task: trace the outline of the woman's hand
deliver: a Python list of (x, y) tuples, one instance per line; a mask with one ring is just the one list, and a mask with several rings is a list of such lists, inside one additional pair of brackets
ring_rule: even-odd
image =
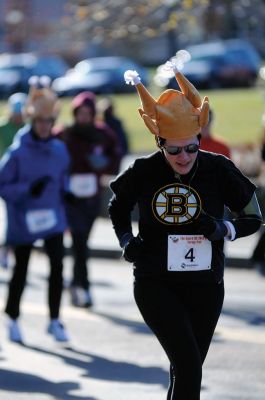
[(228, 233), (228, 231), (227, 227), (223, 221), (220, 221), (204, 213), (201, 213), (199, 217), (195, 223), (196, 225), (196, 229), (197, 233), (204, 235), (207, 239), (211, 241), (215, 241), (223, 239)]
[(133, 261), (134, 263), (140, 254), (142, 249), (143, 240), (138, 236), (137, 237), (133, 237), (127, 242), (123, 248), (123, 254), (122, 254), (125, 260), (132, 263)]

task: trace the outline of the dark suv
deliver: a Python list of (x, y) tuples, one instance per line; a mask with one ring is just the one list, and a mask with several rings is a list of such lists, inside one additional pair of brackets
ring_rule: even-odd
[[(248, 42), (238, 39), (233, 39), (229, 40), (212, 42), (191, 46), (186, 49), (190, 55), (190, 60), (184, 63), (181, 72), (198, 88), (211, 88), (234, 87), (249, 87), (255, 84), (261, 64), (261, 58), (253, 46)], [(178, 88), (175, 79), (170, 79), (168, 87), (173, 88)]]

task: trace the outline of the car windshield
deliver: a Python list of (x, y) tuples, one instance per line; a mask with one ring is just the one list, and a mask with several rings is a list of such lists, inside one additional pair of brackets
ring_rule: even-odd
[(21, 71), (25, 68), (22, 66), (18, 66), (2, 67), (0, 65), (0, 72), (3, 73), (13, 71)]
[(197, 55), (193, 56), (191, 53), (191, 61), (198, 61), (215, 62), (219, 62), (222, 57), (221, 55), (202, 55)]
[(99, 63), (93, 63), (85, 61), (79, 63), (75, 66), (75, 70), (81, 73), (85, 74), (93, 72), (107, 72), (111, 70), (115, 70), (117, 66), (109, 63), (108, 64), (104, 63), (105, 64)]
[(126, 59), (116, 58), (112, 57), (108, 58), (103, 58), (99, 57), (98, 59), (92, 61), (90, 60), (85, 60), (78, 63), (74, 68), (74, 70), (78, 72), (83, 74), (87, 74), (93, 72), (103, 72), (107, 73), (120, 71), (121, 70), (123, 71), (127, 69), (135, 69), (136, 65), (132, 62), (130, 62)]

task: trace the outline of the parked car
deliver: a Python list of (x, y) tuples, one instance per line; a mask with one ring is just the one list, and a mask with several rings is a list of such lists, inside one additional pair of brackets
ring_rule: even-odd
[[(222, 41), (207, 43), (191, 46), (186, 49), (190, 56), (190, 60), (184, 63), (181, 71), (197, 88), (211, 88), (234, 87), (249, 87), (255, 84), (261, 64), (261, 58), (253, 46), (248, 42), (238, 39), (231, 39)], [(168, 87), (173, 88), (178, 88), (177, 84), (175, 79), (170, 79)]]
[(0, 98), (6, 98), (15, 92), (27, 92), (29, 87), (27, 82), (32, 75), (40, 76), (45, 75), (49, 76), (52, 80), (64, 74), (69, 69), (69, 65), (60, 57), (56, 55), (39, 55), (32, 53), (19, 53), (15, 54), (5, 53), (0, 56)]
[(99, 57), (86, 59), (79, 62), (61, 78), (55, 79), (52, 86), (59, 96), (73, 96), (83, 91), (91, 91), (97, 94), (105, 94), (122, 93), (135, 92), (134, 88), (130, 85), (126, 85), (124, 81), (124, 72), (128, 69), (137, 70), (141, 77), (143, 83), (147, 86), (148, 82), (147, 70), (136, 62), (128, 58), (113, 56), (109, 56), (105, 57)]

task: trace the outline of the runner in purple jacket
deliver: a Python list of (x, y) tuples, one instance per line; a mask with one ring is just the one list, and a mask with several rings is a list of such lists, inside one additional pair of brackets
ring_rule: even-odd
[(25, 108), (25, 116), (29, 123), (17, 133), (13, 143), (7, 150), (0, 163), (0, 196), (5, 200), (7, 208), (7, 226), (6, 243), (13, 248), (15, 259), (15, 264), (10, 282), (5, 310), (10, 318), (8, 326), (9, 330), (9, 337), (11, 341), (22, 342), (23, 338), (18, 322), (18, 318), (20, 314), (20, 301), (25, 285), (30, 254), (34, 243), (37, 239), (43, 239), (46, 251), (50, 261), (50, 268), (48, 296), (50, 323), (47, 330), (59, 341), (68, 341), (68, 336), (59, 318), (59, 314), (63, 283), (62, 275), (63, 271), (63, 234), (67, 225), (63, 199), (66, 188), (69, 164), (69, 157), (65, 144), (51, 136), (51, 130), (58, 112), (58, 99), (49, 87), (40, 87), (42, 79), (32, 82), (27, 102)]

